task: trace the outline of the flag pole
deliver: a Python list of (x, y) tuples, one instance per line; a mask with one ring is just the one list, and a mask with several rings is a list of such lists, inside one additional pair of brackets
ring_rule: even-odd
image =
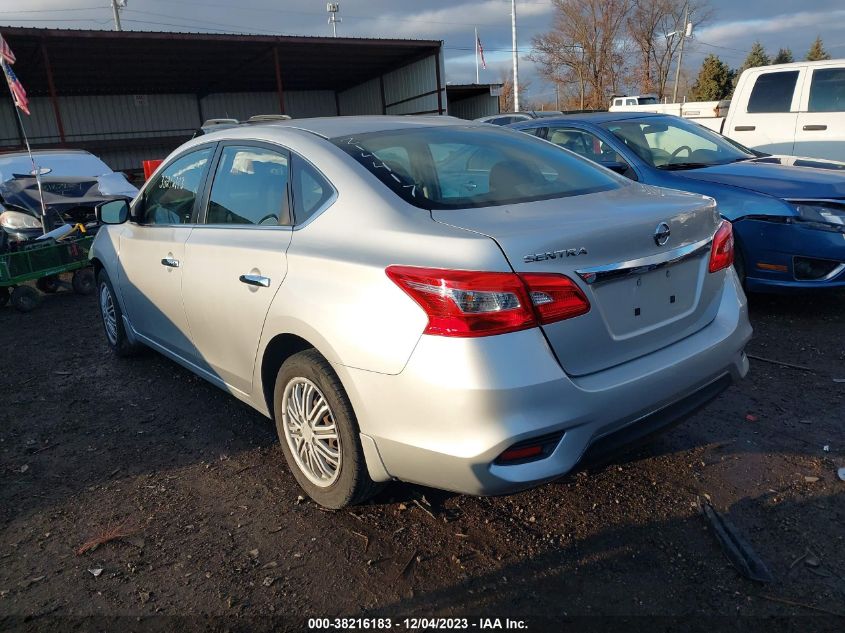
[(6, 79), (12, 100), (12, 106), (18, 120), (28, 155), (30, 159), (38, 190), (41, 209), (42, 234), (47, 234), (46, 215), (46, 207), (44, 201), (41, 179), (40, 174), (40, 170), (36, 164), (33, 156), (23, 120), (20, 113), (14, 93), (8, 79), (9, 75), (6, 72), (6, 61), (0, 58), (0, 66)]
[(478, 40), (477, 26), (475, 29), (475, 37), (474, 46), (475, 54), (476, 76), (476, 84), (480, 84), (479, 71), (479, 63), (478, 46), (479, 38)]

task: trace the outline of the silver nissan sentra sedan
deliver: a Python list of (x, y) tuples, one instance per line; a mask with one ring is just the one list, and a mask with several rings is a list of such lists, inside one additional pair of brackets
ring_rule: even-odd
[(113, 200), (98, 208), (102, 223), (91, 253), (98, 277), (99, 302), (108, 343), (118, 356), (128, 356), (141, 345), (153, 348), (274, 419), (288, 465), (302, 488), (318, 503), (335, 508), (365, 500), (392, 478), (475, 495), (509, 493), (560, 477), (580, 463), (600, 458), (688, 416), (749, 370), (743, 350), (751, 334), (745, 299), (732, 266), (732, 230), (709, 198), (636, 184), (554, 145), (519, 132), (443, 117), (338, 117), (233, 128), (191, 140), (168, 157), (131, 204)]

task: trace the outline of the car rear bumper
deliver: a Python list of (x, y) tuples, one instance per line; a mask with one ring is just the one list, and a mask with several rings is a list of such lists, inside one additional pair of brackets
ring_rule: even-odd
[[(751, 335), (744, 296), (731, 270), (715, 320), (695, 334), (648, 355), (587, 376), (569, 377), (563, 372), (539, 329), (475, 339), (423, 336), (404, 371), (393, 376), (337, 367), (355, 408), (368, 452), (369, 471), (407, 481), (468, 494), (491, 495), (518, 491), (567, 474), (583, 459), (591, 459), (659, 430), (691, 414), (748, 371), (748, 362), (743, 350)], [(514, 444), (549, 435), (559, 439), (544, 459), (509, 465), (495, 463), (497, 456)]]

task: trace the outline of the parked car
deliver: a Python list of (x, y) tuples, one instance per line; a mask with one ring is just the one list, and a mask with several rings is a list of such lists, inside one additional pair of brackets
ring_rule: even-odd
[(289, 115), (277, 114), (266, 114), (264, 115), (254, 115), (243, 121), (232, 118), (217, 118), (209, 119), (203, 122), (200, 128), (195, 131), (194, 137), (200, 136), (225, 129), (229, 129), (241, 125), (249, 125), (267, 123), (292, 119)]
[(660, 101), (657, 95), (653, 94), (649, 94), (645, 95), (612, 95), (610, 103), (611, 108), (623, 106), (650, 105), (660, 104)]
[(689, 102), (682, 104), (617, 104), (615, 100), (610, 110), (652, 112), (656, 111), (688, 117), (753, 149), (771, 153), (845, 161), (845, 59), (810, 62), (806, 61), (750, 68), (742, 73), (730, 101), (708, 102)]
[(731, 225), (721, 219), (711, 198), (638, 185), (539, 140), (501, 128), (444, 117), (339, 117), (232, 128), (195, 139), (175, 150), (132, 203), (110, 202), (99, 207), (104, 227), (96, 237), (91, 256), (98, 275), (100, 306), (108, 344), (119, 355), (129, 355), (141, 344), (152, 347), (275, 420), (286, 460), (300, 485), (317, 503), (336, 508), (368, 498), (382, 482), (399, 479), (470, 494), (499, 494), (526, 488), (561, 476), (576, 465), (678, 421), (748, 372), (743, 348), (751, 335), (745, 298), (732, 267)]
[(523, 121), (533, 120), (539, 118), (559, 116), (563, 114), (561, 111), (519, 111), (521, 112), (503, 113), (478, 118), (474, 121), (503, 126)]
[(818, 289), (845, 286), (845, 164), (822, 160), (768, 155), (753, 151), (693, 122), (668, 115), (614, 112), (573, 116), (516, 125), (515, 128), (547, 140), (642, 183), (693, 192), (713, 197), (718, 203), (721, 214), (733, 223), (736, 245), (735, 266), (748, 291), (779, 292), (800, 289)]
[(724, 122), (732, 100), (721, 100), (677, 103), (661, 103), (657, 100), (637, 103), (637, 99), (624, 98), (622, 99), (613, 99), (612, 104), (609, 108), (609, 112), (643, 112), (672, 115), (692, 119), (698, 124), (709, 128), (717, 132), (723, 132)]
[(43, 234), (41, 200), (42, 192), (47, 211), (48, 231), (66, 223), (83, 223), (94, 220), (94, 206), (100, 202), (118, 197), (134, 197), (138, 191), (122, 173), (115, 173), (97, 157), (84, 150), (35, 150), (33, 155), (41, 180), (41, 194), (30, 157), (26, 152), (13, 152), (0, 155), (0, 253), (4, 244), (35, 238)]

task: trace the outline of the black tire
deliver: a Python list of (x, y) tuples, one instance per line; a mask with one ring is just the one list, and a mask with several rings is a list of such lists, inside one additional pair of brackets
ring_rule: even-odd
[(42, 296), (36, 289), (30, 286), (23, 285), (15, 287), (12, 292), (10, 298), (12, 306), (19, 311), (25, 313), (31, 312), (41, 304)]
[[(336, 509), (363, 502), (377, 493), (383, 486), (372, 481), (368, 472), (360, 439), (357, 421), (350, 402), (336, 374), (327, 360), (313, 348), (293, 355), (284, 362), (277, 375), (274, 392), (274, 408), (276, 425), (279, 438), (289, 468), (303, 490), (316, 502), (324, 507)], [(283, 410), (283, 399), (286, 388), (291, 381), (304, 378), (314, 384), (324, 397), (340, 441), (340, 461), (336, 480), (328, 486), (320, 486), (312, 482), (296, 461), (287, 439)]]
[(53, 275), (41, 278), (36, 281), (36, 287), (42, 292), (46, 294), (52, 294), (58, 291), (61, 282), (58, 275)]
[(89, 268), (83, 268), (73, 273), (71, 280), (72, 287), (74, 292), (80, 295), (86, 296), (94, 294), (97, 290), (98, 286), (93, 269)]
[(0, 308), (4, 307), (9, 300), (10, 294), (8, 287), (0, 287)]
[[(109, 278), (106, 272), (103, 270), (99, 272), (97, 286), (99, 307), (107, 343), (114, 353), (120, 357), (130, 357), (135, 355), (141, 350), (141, 345), (130, 341), (125, 330), (120, 306)], [(104, 304), (105, 299), (102, 293), (108, 293), (114, 313), (114, 331), (110, 333), (106, 314), (107, 308)]]

